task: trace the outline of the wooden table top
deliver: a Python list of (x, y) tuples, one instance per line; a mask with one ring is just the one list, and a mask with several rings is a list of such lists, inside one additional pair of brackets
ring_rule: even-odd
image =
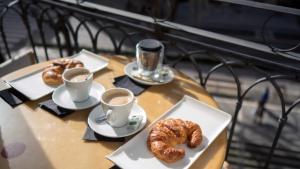
[[(81, 111), (77, 111), (63, 118), (59, 118), (44, 110), (38, 107), (38, 103), (51, 98), (48, 96), (36, 101), (29, 101), (20, 105), (13, 109), (0, 98), (0, 152), (5, 147), (11, 152), (13, 156), (9, 158), (4, 158), (3, 153), (0, 156), (0, 168), (3, 169), (96, 169), (107, 169), (115, 165), (104, 157), (114, 151), (124, 143), (116, 142), (105, 142), (101, 141), (93, 142), (85, 142), (82, 138), (87, 126), (87, 118), (91, 109)], [(186, 94), (213, 106), (217, 107), (217, 104), (208, 93), (195, 82), (180, 72), (176, 72), (176, 77), (174, 81), (168, 84), (159, 86), (152, 86), (143, 93), (137, 97), (139, 103), (147, 113), (148, 119), (147, 125), (148, 125), (177, 102)], [(194, 164), (191, 168), (196, 169), (220, 169), (224, 161), (227, 142), (226, 130), (224, 130)], [(107, 68), (94, 74), (94, 81), (101, 83), (106, 89), (113, 88), (113, 78), (124, 74), (123, 69), (125, 64), (129, 62), (128, 58), (120, 56), (110, 56), (109, 63)], [(47, 63), (40, 63), (15, 72), (2, 78), (6, 80), (11, 80), (45, 66)], [(154, 106), (156, 102), (160, 102), (160, 106)]]

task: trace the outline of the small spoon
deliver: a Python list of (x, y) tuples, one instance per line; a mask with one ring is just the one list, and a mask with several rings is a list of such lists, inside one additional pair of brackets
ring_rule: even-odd
[(103, 116), (96, 118), (95, 121), (98, 125), (99, 124), (106, 120), (107, 119), (106, 115), (103, 115)]
[(87, 80), (91, 77), (89, 76), (92, 76), (92, 73), (89, 73), (87, 77), (84, 79)]

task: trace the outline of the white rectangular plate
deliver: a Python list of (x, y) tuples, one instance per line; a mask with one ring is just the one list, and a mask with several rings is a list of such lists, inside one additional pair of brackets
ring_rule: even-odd
[[(42, 73), (43, 69), (41, 69), (24, 76), (11, 81), (6, 82), (15, 89), (22, 93), (23, 94), (31, 100), (36, 100), (51, 93), (57, 87), (50, 86), (45, 84), (42, 79)], [(92, 72), (95, 72), (100, 70), (104, 68), (108, 65), (108, 60), (100, 56), (86, 50), (83, 50), (77, 54), (71, 57), (78, 60), (82, 61), (84, 65), (84, 66)]]
[[(228, 125), (231, 120), (231, 115), (222, 111), (197, 100), (189, 96), (184, 96), (180, 101), (141, 132), (111, 154), (106, 157), (123, 169), (141, 168), (146, 169), (186, 169), (190, 167), (193, 163), (207, 148), (213, 141), (224, 129)], [(185, 148), (186, 153), (184, 158), (174, 163), (170, 164), (165, 163), (159, 160), (148, 150), (146, 142), (147, 140), (148, 134), (153, 125), (154, 125), (160, 120), (168, 118), (179, 118), (185, 120), (189, 120), (199, 124), (202, 130), (204, 138), (200, 146), (194, 149), (190, 149), (185, 145), (179, 145)]]

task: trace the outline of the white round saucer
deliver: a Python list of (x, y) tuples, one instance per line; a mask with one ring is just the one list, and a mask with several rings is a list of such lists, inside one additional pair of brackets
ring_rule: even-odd
[(167, 76), (165, 81), (161, 82), (149, 80), (143, 80), (142, 78), (138, 78), (133, 75), (133, 72), (136, 71), (137, 71), (138, 67), (136, 61), (129, 63), (124, 67), (124, 70), (125, 74), (135, 81), (145, 85), (159, 85), (166, 84), (170, 82), (174, 79), (175, 76), (173, 71), (169, 67), (169, 69), (168, 72), (169, 70), (168, 76)]
[(64, 84), (55, 89), (52, 95), (52, 99), (54, 102), (54, 103), (63, 108), (74, 110), (80, 110), (89, 108), (94, 106), (100, 103), (100, 98), (105, 89), (101, 84), (93, 82), (91, 89), (89, 98), (85, 101), (81, 102), (73, 102), (67, 90), (66, 89)]
[(101, 135), (108, 137), (116, 138), (129, 136), (134, 134), (141, 130), (145, 125), (147, 121), (147, 116), (143, 108), (136, 103), (135, 103), (129, 116), (137, 115), (141, 115), (144, 117), (143, 118), (138, 128), (134, 130), (128, 130), (126, 125), (122, 127), (113, 127), (108, 124), (105, 120), (99, 123), (96, 123), (96, 119), (97, 119), (100, 117), (104, 116), (104, 111), (103, 113), (101, 105), (99, 105), (93, 109), (89, 115), (88, 120), (88, 124), (92, 130)]

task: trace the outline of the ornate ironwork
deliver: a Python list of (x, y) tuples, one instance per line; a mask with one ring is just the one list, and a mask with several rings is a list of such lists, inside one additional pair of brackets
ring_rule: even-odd
[[(71, 55), (81, 49), (79, 35), (84, 30), (88, 34), (84, 38), (91, 42), (91, 46), (85, 46), (96, 52), (104, 51), (100, 48), (99, 39), (101, 34), (106, 35), (112, 45), (112, 50), (107, 52), (119, 54), (129, 52), (124, 50), (125, 47), (134, 51), (135, 44), (141, 39), (152, 37), (159, 39), (165, 44), (167, 52), (166, 62), (174, 67), (183, 60), (187, 60), (191, 62), (194, 68), (198, 73), (200, 81), (199, 85), (205, 88), (210, 77), (217, 71), (221, 69), (227, 70), (234, 80), (236, 87), (236, 104), (228, 140), (228, 153), (237, 121), (239, 113), (243, 105), (243, 101), (249, 92), (258, 85), (262, 83), (270, 83), (278, 95), (281, 106), (281, 115), (278, 122), (278, 127), (272, 143), (270, 149), (268, 156), (265, 160), (264, 168), (268, 168), (275, 150), (283, 128), (287, 122), (288, 116), (296, 106), (300, 104), (300, 98), (292, 103), (291, 105), (287, 105), (283, 92), (278, 83), (279, 80), (290, 80), (299, 81), (299, 76), (300, 68), (282, 63), (269, 59), (260, 56), (264, 55), (279, 59), (285, 58), (291, 60), (285, 55), (299, 47), (299, 44), (290, 49), (278, 49), (269, 44), (265, 37), (264, 40), (270, 50), (262, 46), (251, 48), (251, 44), (244, 46), (240, 46), (232, 42), (230, 38), (226, 38), (214, 35), (207, 36), (198, 31), (193, 33), (194, 29), (186, 27), (166, 21), (149, 18), (140, 19), (138, 15), (134, 15), (134, 17), (121, 16), (114, 13), (93, 9), (78, 5), (52, 1), (48, 0), (32, 1), (15, 0), (4, 8), (0, 15), (0, 31), (2, 40), (4, 44), (4, 49), (0, 49), (1, 56), (6, 56), (12, 58), (11, 52), (7, 40), (7, 35), (4, 29), (4, 18), (8, 11), (16, 12), (22, 19), (27, 31), (29, 41), (36, 57), (36, 62), (40, 61), (36, 51), (37, 47), (42, 47), (45, 55), (45, 59), (49, 61), (49, 48), (53, 48), (59, 51), (60, 57)], [(242, 91), (240, 79), (236, 71), (236, 66), (241, 66), (253, 71), (262, 76), (262, 77), (252, 84), (246, 89)], [(205, 76), (200, 67), (199, 63), (203, 58), (212, 60), (215, 64)], [(46, 30), (50, 30), (54, 32), (54, 36), (55, 42), (50, 42), (47, 36)], [(270, 16), (263, 25), (262, 30), (263, 38), (266, 25), (273, 16)], [(31, 25), (37, 23), (38, 32), (32, 32)], [(277, 74), (271, 74), (265, 69), (272, 70)], [(29, 17), (35, 18), (30, 22)], [(78, 23), (70, 22), (75, 20)], [(96, 31), (90, 28), (96, 28)]]

